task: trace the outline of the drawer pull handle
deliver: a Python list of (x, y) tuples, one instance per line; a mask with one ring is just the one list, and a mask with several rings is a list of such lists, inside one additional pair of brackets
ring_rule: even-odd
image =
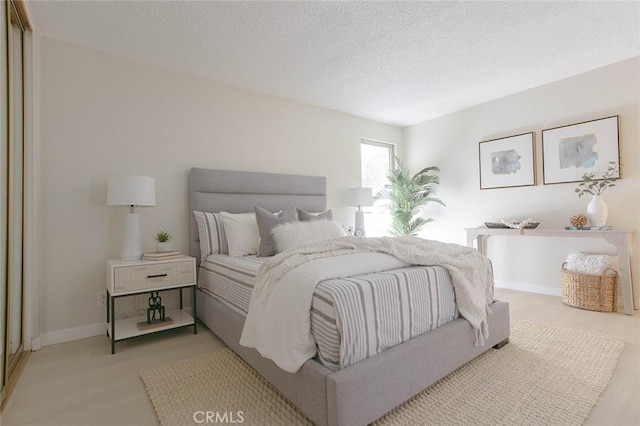
[(153, 278), (167, 277), (167, 273), (164, 274), (150, 275), (147, 276), (148, 279)]

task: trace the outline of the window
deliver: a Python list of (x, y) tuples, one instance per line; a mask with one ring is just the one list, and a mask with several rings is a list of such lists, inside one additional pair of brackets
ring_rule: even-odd
[[(394, 167), (395, 145), (388, 143), (363, 139), (361, 141), (361, 181), (363, 187), (371, 187), (374, 195), (383, 188), (387, 181), (387, 177), (388, 170)], [(381, 201), (375, 201), (373, 207), (363, 208), (366, 214), (365, 221), (366, 234), (371, 237), (387, 235), (391, 219), (389, 211), (383, 207)]]

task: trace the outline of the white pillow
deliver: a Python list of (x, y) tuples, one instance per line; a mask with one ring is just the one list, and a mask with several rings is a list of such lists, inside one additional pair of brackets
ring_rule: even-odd
[(292, 222), (279, 225), (273, 228), (272, 232), (275, 241), (276, 249), (278, 253), (296, 246), (337, 237), (345, 236), (345, 232), (341, 225), (334, 221), (318, 220), (319, 221), (299, 222)]
[(616, 269), (616, 260), (614, 256), (598, 254), (591, 254), (579, 252), (573, 252), (568, 255), (566, 260), (567, 264), (567, 270), (591, 275), (602, 275), (604, 269), (610, 267)]
[(259, 236), (255, 212), (234, 214), (225, 212), (219, 212), (223, 222), (227, 241), (229, 256), (234, 257), (239, 257), (249, 255), (257, 254), (258, 250)]

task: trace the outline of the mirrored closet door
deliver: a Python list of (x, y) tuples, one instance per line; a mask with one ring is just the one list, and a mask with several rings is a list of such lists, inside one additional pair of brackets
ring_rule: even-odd
[(1, 113), (2, 131), (0, 135), (2, 139), (0, 174), (0, 215), (2, 220), (0, 224), (1, 244), (0, 278), (1, 282), (0, 295), (1, 314), (0, 319), (0, 352), (2, 363), (0, 375), (2, 386), (1, 396), (4, 403), (24, 362), (24, 218), (24, 102), (24, 34), (29, 28), (23, 3), (11, 0), (2, 2), (1, 14), (3, 29), (1, 38), (2, 48), (2, 87), (1, 91), (2, 97)]

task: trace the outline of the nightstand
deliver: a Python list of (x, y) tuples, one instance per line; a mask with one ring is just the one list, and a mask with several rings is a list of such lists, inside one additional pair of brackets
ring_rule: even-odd
[[(126, 261), (115, 259), (107, 260), (107, 279), (106, 283), (107, 297), (107, 333), (111, 341), (111, 353), (115, 354), (115, 342), (143, 335), (181, 327), (193, 326), (194, 334), (197, 334), (196, 313), (196, 269), (195, 258), (186, 255), (179, 258), (159, 261), (146, 261), (142, 260)], [(166, 311), (165, 317), (170, 317), (173, 323), (152, 327), (139, 327), (138, 324), (147, 321), (147, 316), (141, 316), (114, 321), (116, 299), (154, 292), (162, 292), (172, 290), (180, 292), (180, 309)], [(186, 288), (192, 290), (192, 315), (183, 310), (182, 291)]]

